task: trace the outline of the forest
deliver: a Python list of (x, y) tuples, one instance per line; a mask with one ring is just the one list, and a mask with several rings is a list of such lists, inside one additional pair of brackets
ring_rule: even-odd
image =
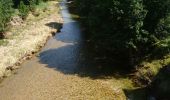
[(170, 0), (75, 0), (75, 8), (77, 13), (80, 17), (81, 22), (83, 27), (85, 27), (86, 35), (88, 39), (98, 47), (96, 52), (100, 52), (97, 50), (102, 50), (103, 53), (98, 54), (106, 54), (117, 62), (119, 67), (123, 62), (123, 66), (122, 70), (126, 69), (130, 69), (138, 71), (134, 74), (136, 83), (141, 85), (145, 84), (150, 86), (147, 87), (158, 97), (163, 100), (169, 98), (168, 93), (170, 93), (170, 89), (168, 85), (170, 83), (168, 70), (169, 68), (170, 38)]
[(108, 0), (104, 1), (100, 0), (76, 0), (76, 6), (78, 6), (78, 11), (80, 15), (83, 19), (82, 21), (86, 28), (90, 31), (88, 35), (89, 38), (101, 47), (107, 51), (112, 50), (111, 51), (114, 55), (118, 55), (122, 54), (120, 58), (124, 58), (129, 61), (129, 66), (133, 66), (143, 59), (150, 56), (151, 57), (162, 56), (166, 53), (169, 53), (169, 41), (168, 41), (170, 29), (169, 20), (170, 22), (169, 16), (170, 10), (170, 6), (169, 8), (170, 1), (168, 0)]

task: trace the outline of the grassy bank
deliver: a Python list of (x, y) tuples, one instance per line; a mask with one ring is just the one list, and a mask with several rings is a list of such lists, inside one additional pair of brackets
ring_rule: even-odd
[(17, 14), (13, 16), (13, 20), (11, 20), (10, 24), (10, 28), (5, 39), (1, 39), (0, 42), (0, 52), (1, 50), (0, 58), (4, 58), (0, 60), (0, 77), (2, 78), (6, 76), (10, 75), (11, 70), (18, 68), (21, 62), (27, 59), (28, 59), (42, 47), (46, 42), (48, 38), (48, 37), (52, 36), (53, 33), (57, 32), (57, 30), (60, 26), (62, 22), (62, 20), (59, 13), (59, 9), (58, 2), (56, 1), (50, 1), (46, 3), (40, 3), (39, 6), (38, 4), (34, 13), (30, 13), (25, 21), (20, 20), (20, 18), (18, 18)]

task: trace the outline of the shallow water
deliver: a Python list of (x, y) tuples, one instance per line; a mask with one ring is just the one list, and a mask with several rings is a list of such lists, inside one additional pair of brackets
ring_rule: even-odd
[(93, 74), (92, 76), (96, 74), (98, 74), (99, 76), (101, 69), (99, 68), (101, 67), (96, 65), (95, 58), (87, 45), (86, 41), (83, 37), (83, 33), (79, 24), (79, 22), (73, 19), (70, 14), (68, 8), (66, 4), (66, 0), (64, 0), (61, 4), (60, 2), (61, 8), (61, 12), (63, 17), (64, 23), (60, 33), (57, 33), (54, 37), (50, 39), (40, 53), (39, 58), (41, 63), (46, 64), (49, 66), (47, 67), (53, 68), (65, 74), (75, 74), (91, 76), (91, 74)]
[[(38, 57), (35, 57), (27, 61), (22, 64), (22, 68), (17, 71), (16, 75), (8, 78), (1, 84), (0, 93), (0, 99), (7, 100), (61, 100), (78, 100), (76, 99), (85, 100), (126, 100), (125, 95), (122, 88), (131, 88), (132, 84), (126, 75), (122, 76), (117, 72), (109, 68), (113, 66), (111, 62), (104, 57), (104, 58), (97, 57), (95, 54), (95, 57), (91, 50), (95, 47), (89, 47), (86, 41), (83, 36), (84, 33), (82, 32), (78, 21), (74, 20), (69, 13), (66, 0), (62, 0), (64, 1), (60, 3), (62, 11), (61, 11), (64, 21), (63, 27), (60, 33), (57, 33), (54, 37), (50, 38), (46, 44), (40, 52)], [(48, 24), (58, 24), (60, 23), (52, 22)], [(106, 67), (106, 69), (102, 67)]]

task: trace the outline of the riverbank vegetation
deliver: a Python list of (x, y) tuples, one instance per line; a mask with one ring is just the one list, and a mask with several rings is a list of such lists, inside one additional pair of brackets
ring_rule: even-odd
[[(59, 8), (58, 4), (59, 4), (57, 0), (44, 2), (39, 0), (40, 1), (39, 3), (34, 5), (34, 11), (32, 11), (33, 9), (23, 1), (22, 0), (19, 4), (19, 0), (12, 0), (14, 1), (6, 0), (0, 0), (0, 5), (3, 5), (9, 1), (11, 6), (5, 7), (0, 6), (0, 22), (1, 20), (0, 31), (1, 36), (0, 43), (0, 49), (1, 53), (0, 54), (0, 58), (4, 58), (0, 60), (0, 80), (7, 76), (11, 75), (14, 69), (17, 69), (21, 63), (27, 59), (30, 59), (35, 53), (39, 51), (39, 50), (46, 42), (49, 37), (56, 33), (59, 28), (60, 26), (61, 28), (62, 19), (59, 13)], [(27, 13), (25, 17), (25, 12)], [(18, 3), (13, 2), (15, 1)], [(20, 13), (23, 12), (22, 14)]]
[[(108, 60), (107, 62), (111, 61), (115, 63), (114, 67), (115, 66), (122, 67), (119, 69), (129, 71), (128, 82), (130, 79), (140, 87), (139, 89), (126, 91), (128, 95), (133, 98), (134, 94), (129, 93), (134, 91), (136, 96), (138, 90), (142, 90), (143, 93), (138, 93), (146, 96), (148, 91), (148, 90), (153, 92), (149, 93), (149, 98), (167, 99), (170, 92), (170, 88), (169, 86), (170, 82), (169, 78), (170, 74), (170, 50), (170, 14), (170, 0), (101, 0), (74, 0), (74, 5), (76, 8), (72, 10), (77, 10), (73, 17), (79, 18), (82, 23), (85, 33), (87, 39), (87, 43), (94, 45), (94, 53), (98, 56), (97, 60), (104, 59)], [(1, 49), (0, 57), (3, 58), (0, 63), (0, 78), (8, 75), (10, 71), (18, 67), (23, 59), (28, 59), (33, 54), (38, 51), (39, 48), (43, 46), (46, 40), (51, 34), (45, 34), (51, 32), (55, 33), (57, 28), (61, 22), (61, 19), (57, 18), (59, 10), (56, 6), (57, 2), (53, 2), (49, 3), (48, 0), (0, 0), (0, 51)], [(101, 65), (99, 69), (104, 69)], [(55, 25), (51, 23), (56, 21)], [(49, 30), (49, 26), (53, 28)], [(129, 84), (124, 82), (125, 85)], [(57, 27), (52, 27), (56, 25)]]
[(36, 13), (36, 7), (39, 5), (41, 5), (41, 3), (49, 1), (47, 0), (0, 0), (0, 38), (4, 38), (6, 34), (5, 34), (8, 29), (9, 29), (9, 23), (11, 20), (11, 18), (18, 15), (19, 16), (24, 20), (26, 19), (29, 13), (30, 12), (31, 12), (35, 15), (39, 15), (34, 13)]
[[(170, 37), (170, 10), (169, 3), (170, 5), (170, 0), (109, 0), (105, 1), (99, 0), (74, 0), (75, 2), (76, 8), (81, 21), (84, 28), (85, 26), (86, 35), (88, 40), (96, 45), (97, 53), (102, 51), (104, 56), (108, 55), (110, 57), (114, 59), (118, 66), (124, 63), (122, 70), (132, 69), (134, 74), (135, 69), (134, 81), (139, 85), (145, 86), (152, 83), (152, 82), (159, 73), (161, 73), (159, 70), (165, 66), (169, 66), (170, 60), (169, 61)], [(162, 88), (168, 87), (167, 85), (165, 86), (162, 85)], [(169, 84), (164, 82), (163, 82), (165, 84)], [(170, 91), (166, 89), (165, 91)]]
[(168, 24), (169, 6), (169, 0), (163, 0), (165, 1), (159, 0), (152, 0), (148, 1), (142, 0), (130, 0), (124, 1), (120, 0), (104, 1), (96, 1), (80, 0), (76, 0), (79, 11), (80, 16), (84, 18), (84, 23), (82, 23), (86, 25), (87, 30), (90, 30), (90, 34), (88, 34), (92, 41), (94, 40), (95, 42), (104, 47), (105, 47), (107, 44), (109, 48), (104, 48), (106, 49), (111, 49), (115, 54), (119, 55), (121, 54), (123, 58), (127, 58), (127, 60), (130, 59), (129, 64), (133, 66), (134, 65), (136, 64), (142, 59), (149, 56), (156, 56), (153, 54), (159, 55), (162, 53), (169, 52), (168, 41), (169, 34), (170, 28)]

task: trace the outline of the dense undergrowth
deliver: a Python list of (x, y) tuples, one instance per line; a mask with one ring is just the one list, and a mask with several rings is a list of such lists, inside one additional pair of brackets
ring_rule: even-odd
[[(123, 66), (122, 70), (132, 69), (133, 70), (132, 74), (134, 75), (133, 79), (136, 84), (142, 86), (147, 87), (147, 91), (152, 91), (152, 95), (160, 99), (165, 99), (170, 98), (167, 94), (168, 94), (170, 90), (168, 84), (170, 83), (168, 79), (169, 73), (169, 66), (170, 62), (169, 58), (170, 48), (170, 10), (169, 3), (170, 5), (170, 0), (105, 0), (107, 1), (99, 0), (72, 0), (75, 2), (70, 6), (76, 7), (72, 9), (77, 11), (71, 12), (75, 15), (79, 16), (81, 22), (86, 32), (87, 40), (96, 45), (94, 49), (97, 51), (93, 52), (104, 56), (110, 57), (115, 60), (118, 65)], [(143, 89), (141, 88), (136, 91), (141, 89), (143, 92)], [(165, 69), (167, 71), (161, 71)]]
[(90, 1), (92, 0), (75, 0), (78, 11), (80, 16), (84, 19), (83, 23), (89, 32), (88, 37), (97, 44), (105, 50), (111, 50), (111, 51), (116, 57), (121, 54), (120, 59), (124, 59), (128, 60), (130, 66), (134, 66), (147, 57), (151, 57), (159, 55), (164, 55), (165, 53), (169, 53), (169, 33), (170, 31), (168, 14), (169, 16), (169, 0), (124, 0), (109, 0), (105, 1), (97, 0)]

